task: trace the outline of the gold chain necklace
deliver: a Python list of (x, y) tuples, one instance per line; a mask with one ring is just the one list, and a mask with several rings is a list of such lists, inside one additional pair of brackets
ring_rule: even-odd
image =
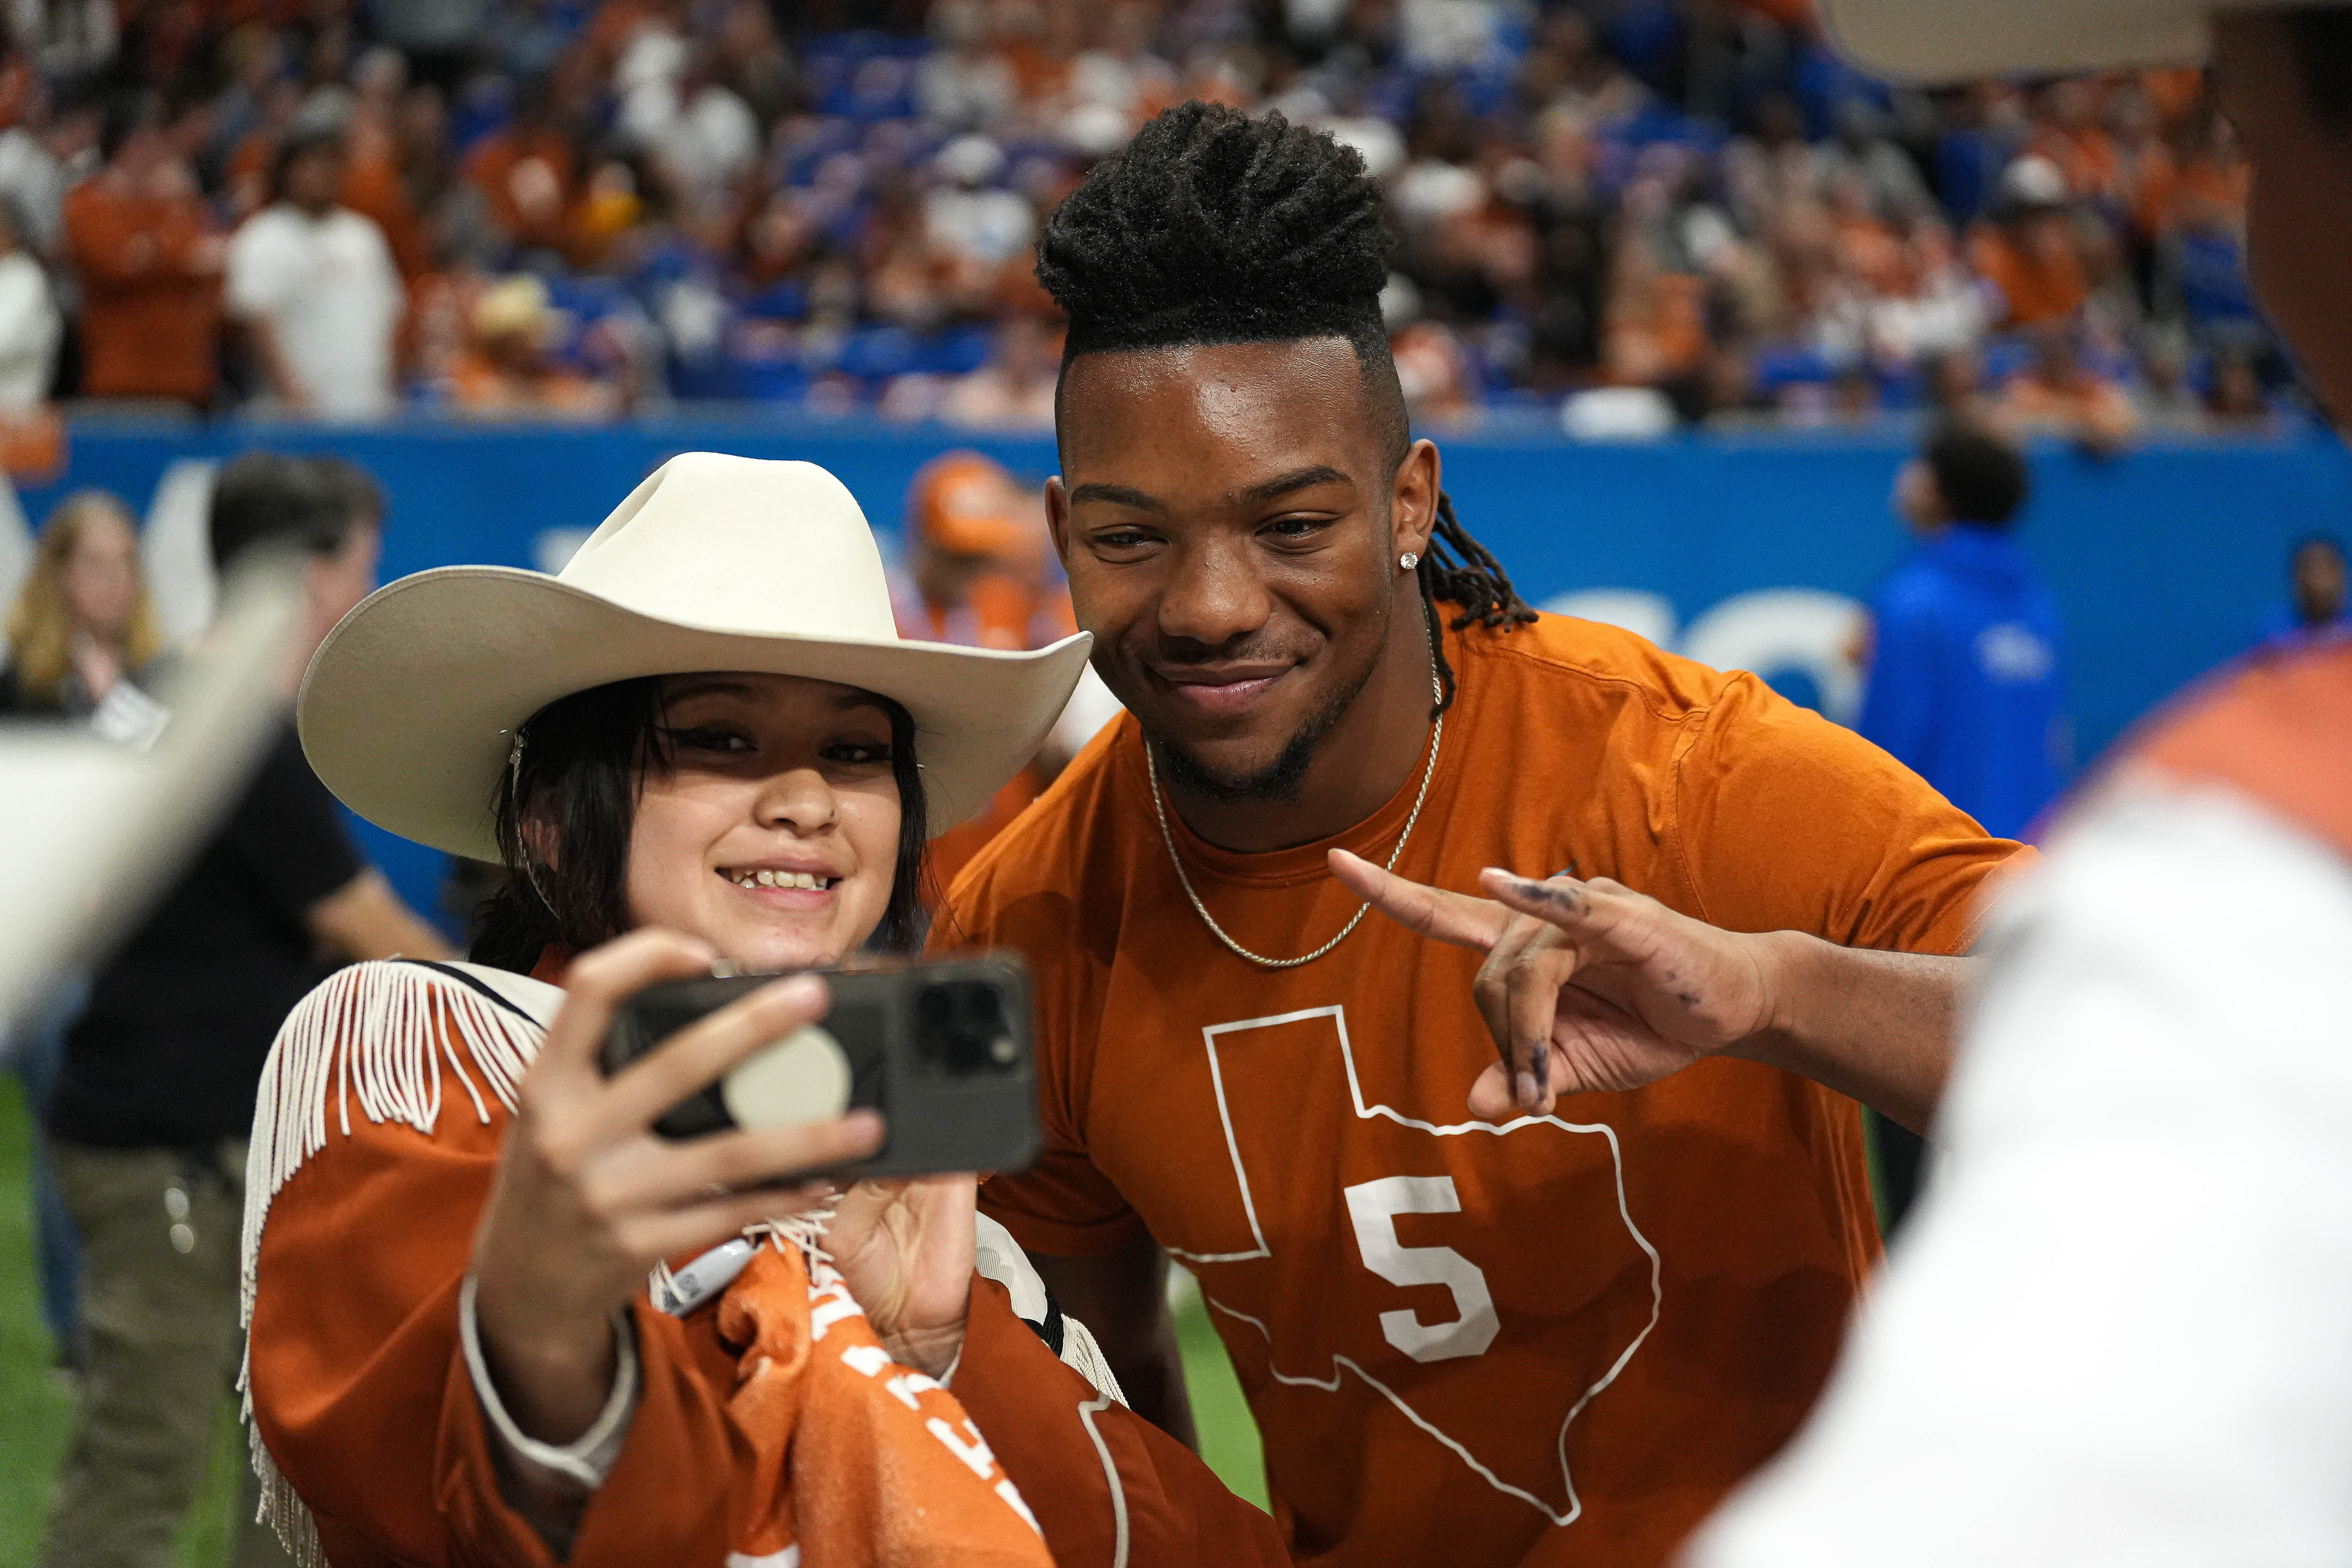
[[(1160, 828), (1179, 881), (1201, 920), (1223, 946), (1241, 958), (1265, 968), (1286, 969), (1304, 965), (1331, 952), (1356, 929), (1372, 906), (1366, 901), (1336, 936), (1318, 949), (1300, 957), (1283, 959), (1268, 958), (1244, 947), (1218, 924), (1190, 881), (1171, 829), (1156, 773), (1156, 763), (1149, 741), (1146, 744), (1147, 773)], [(1437, 763), (1442, 740), (1444, 715), (1441, 710), (1434, 721), (1428, 761), (1411, 812), (1395, 847), (1383, 868), (1392, 873), (1421, 815)], [(1443, 688), (1433, 670), (1433, 700), (1443, 703)]]

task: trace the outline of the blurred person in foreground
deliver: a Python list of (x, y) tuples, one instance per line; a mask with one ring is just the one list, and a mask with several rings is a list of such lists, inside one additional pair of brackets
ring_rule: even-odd
[[(893, 584), (894, 615), (901, 637), (966, 647), (1026, 650), (1045, 647), (1076, 630), (1066, 584), (1053, 566), (1041, 502), (1022, 491), (1004, 467), (978, 452), (959, 449), (928, 462), (909, 486), (906, 516), (907, 568)], [(1066, 710), (1035, 758), (1000, 788), (984, 811), (939, 836), (930, 848), (930, 887), (942, 892), (969, 860), (1047, 786), (1087, 740), (1118, 710), (1089, 666)]]
[[(70, 496), (51, 512), (6, 626), (7, 664), (0, 669), (0, 718), (59, 719), (85, 723), (110, 738), (136, 745), (151, 742), (160, 731), (164, 712), (138, 684), (157, 661), (162, 637), (141, 568), (135, 526), (119, 500), (106, 491), (86, 490)], [(14, 1022), (5, 1051), (36, 1121), (31, 1171), (41, 1307), (60, 1365), (79, 1366), (77, 1324), (78, 1239), (58, 1181), (54, 1156), (43, 1129), (61, 1063), (65, 1027), (80, 1009), (86, 981), (78, 975), (62, 981), (39, 1012)]]
[[(174, 1534), (200, 1489), (238, 1362), (238, 1247), (247, 1135), (263, 1061), (280, 1021), (332, 962), (393, 955), (442, 956), (446, 947), (358, 857), (333, 804), (303, 759), (289, 716), (250, 784), (209, 843), (92, 979), (89, 1002), (70, 1028), (49, 1119), (62, 1187), (83, 1244), (79, 1337), (88, 1372), (39, 1560), (45, 1567), (170, 1564)], [(251, 454), (227, 464), (215, 483), (210, 521), (213, 558), (225, 572), (253, 548), (304, 551), (307, 631), (290, 654), (287, 698), (316, 643), (373, 586), (382, 508), (358, 505), (359, 486), (331, 459)], [(236, 1548), (238, 1563), (283, 1562), (278, 1544), (251, 1522), (257, 1500), (248, 1477)]]
[(2287, 602), (2274, 610), (2263, 629), (2263, 648), (2280, 652), (2352, 633), (2352, 605), (2347, 605), (2347, 564), (2345, 548), (2337, 539), (2316, 534), (2300, 541), (2290, 552), (2288, 564), (2289, 594)]
[[(1964, 423), (1948, 421), (1899, 472), (1892, 500), (1919, 542), (1873, 595), (1867, 638), (1868, 685), (1857, 728), (1997, 837), (2020, 839), (2062, 789), (2072, 752), (2064, 709), (2064, 639), (2055, 603), (2032, 563), (2011, 537), (2011, 527), (2030, 491), (2023, 456), (1999, 436)], [(1917, 1134), (1881, 1117), (1874, 1119), (1887, 1230), (1899, 1228), (1917, 1193), (1926, 1144)]]
[(105, 167), (68, 193), (64, 205), (67, 258), (81, 287), (79, 395), (93, 399), (171, 400), (200, 409), (210, 405), (217, 388), (225, 246), (192, 174), (167, 135), (158, 100), (142, 92), (110, 106), (101, 140)]
[[(1835, 1568), (1886, 1562), (1893, 1542), (1906, 1564), (2264, 1568), (2352, 1562), (2352, 643), (2334, 640), (2239, 665), (2193, 689), (2130, 735), (2062, 823), (2044, 868), (2008, 894), (1987, 938), (1989, 963), (1937, 1129), (1941, 1163), (1812, 1423), (1763, 1479), (1726, 1509), (1688, 1557), (1695, 1568)], [(2340, 427), (2352, 412), (2352, 301), (2341, 268), (2352, 247), (2352, 7), (2216, 8), (2200, 0), (1995, 0), (1958, 9), (1928, 0), (1827, 0), (1829, 26), (1866, 68), (1912, 79), (1965, 78), (2211, 55), (2214, 80), (2255, 171), (2248, 225), (2252, 284), (2318, 399)]]
[(373, 220), (340, 204), (349, 158), (341, 134), (314, 131), (291, 137), (276, 156), (273, 203), (240, 226), (229, 242), (226, 267), (227, 307), (247, 334), (270, 397), (284, 414), (347, 422), (384, 418), (397, 408), (394, 340), (405, 306), (402, 283), (383, 231)]

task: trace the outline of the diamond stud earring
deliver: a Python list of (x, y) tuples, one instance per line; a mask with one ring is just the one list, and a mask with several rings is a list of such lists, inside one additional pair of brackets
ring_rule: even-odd
[(1412, 552), (1403, 552), (1399, 558), (1400, 568), (1404, 571), (1413, 571), (1418, 563), (1419, 556)]

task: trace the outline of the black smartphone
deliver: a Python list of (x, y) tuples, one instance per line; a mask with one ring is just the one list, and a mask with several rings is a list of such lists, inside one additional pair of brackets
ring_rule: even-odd
[[(749, 1057), (709, 1087), (671, 1109), (655, 1125), (665, 1138), (688, 1139), (730, 1128), (781, 1126), (833, 1117), (854, 1108), (873, 1108), (886, 1118), (886, 1142), (873, 1156), (833, 1173), (846, 1179), (961, 1172), (1020, 1171), (1035, 1160), (1040, 1145), (1026, 968), (1015, 954), (988, 953), (931, 962), (891, 962), (822, 973), (833, 994), (827, 1016)], [(657, 984), (635, 994), (617, 1011), (601, 1048), (601, 1065), (608, 1077), (693, 1022), (778, 977), (771, 973), (698, 978)]]

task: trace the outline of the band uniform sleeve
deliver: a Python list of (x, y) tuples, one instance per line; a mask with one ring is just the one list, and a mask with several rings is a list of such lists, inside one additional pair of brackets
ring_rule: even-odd
[(931, 952), (983, 948), (1013, 949), (1027, 960), (1032, 978), (1033, 1032), (1043, 1140), (1039, 1159), (1026, 1172), (992, 1175), (980, 1188), (980, 1207), (1005, 1226), (1026, 1250), (1052, 1256), (1095, 1257), (1116, 1251), (1141, 1229), (1142, 1221), (1089, 1155), (1085, 1133), (1086, 1110), (1100, 1022), (1090, 966), (1095, 961), (1074, 938), (1076, 901), (1066, 892), (1034, 892), (1006, 900), (998, 897), (1001, 838), (960, 877), (933, 931)]
[[(2342, 1310), (2352, 1282), (2352, 868), (2252, 802), (2210, 789), (2120, 792), (2068, 829), (2046, 866), (2008, 901), (1989, 940), (1989, 970), (1940, 1117), (1946, 1162), (1863, 1314), (1813, 1420), (1769, 1470), (1715, 1519), (1684, 1568), (1862, 1568), (1899, 1538), (1911, 1568), (2059, 1568), (2078, 1563), (2311, 1563), (2352, 1562), (2352, 1513), (2341, 1479), (2352, 1469), (2352, 1350)], [(2183, 918), (2184, 867), (2201, 906), (2226, 917)]]
[(1993, 838), (1909, 769), (1860, 736), (1785, 700), (1753, 675), (1735, 676), (1675, 757), (1669, 846), (1703, 919), (1731, 931), (1797, 930), (1851, 947), (1948, 954), (1966, 952), (1975, 936), (1986, 879), (2021, 851), (2014, 841)]
[(1231, 1491), (1197, 1455), (1091, 1384), (1058, 1358), (1013, 1310), (1003, 1285), (982, 1277), (974, 1280), (964, 1353), (956, 1375), (954, 1391), (993, 1445), (999, 1461), (1030, 1504), (1058, 1568), (1174, 1568), (1195, 1563), (1275, 1568), (1289, 1561), (1271, 1517)]

